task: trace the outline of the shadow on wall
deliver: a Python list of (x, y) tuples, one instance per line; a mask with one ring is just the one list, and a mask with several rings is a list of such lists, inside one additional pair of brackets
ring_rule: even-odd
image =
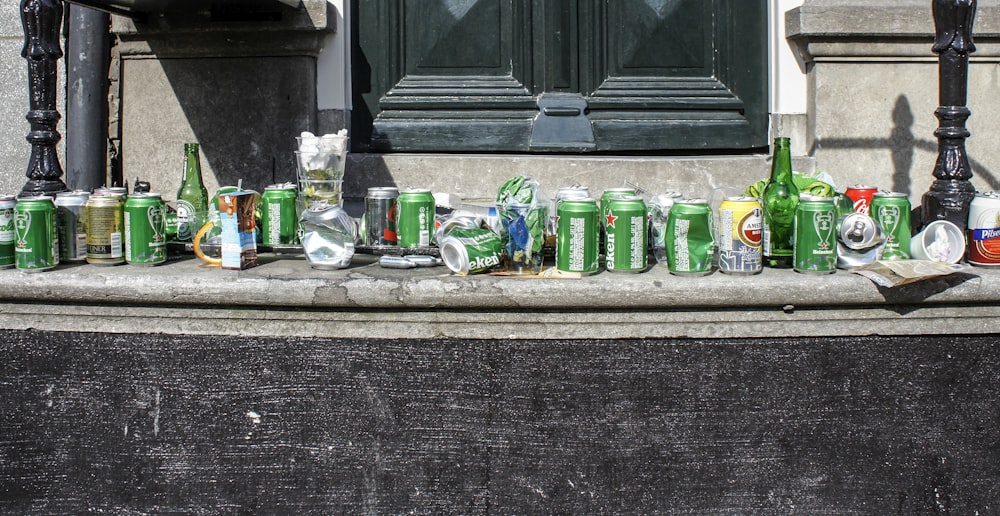
[[(906, 95), (899, 95), (892, 113), (893, 128), (888, 138), (830, 138), (815, 142), (808, 153), (813, 156), (819, 147), (831, 149), (891, 149), (893, 165), (892, 191), (911, 194), (911, 175), (914, 156), (918, 149), (936, 154), (938, 150), (938, 140), (918, 139), (913, 135), (914, 116)], [(992, 190), (1000, 189), (1000, 181), (985, 165), (970, 158), (970, 165), (976, 176), (986, 182)], [(932, 170), (925, 171), (929, 176)]]

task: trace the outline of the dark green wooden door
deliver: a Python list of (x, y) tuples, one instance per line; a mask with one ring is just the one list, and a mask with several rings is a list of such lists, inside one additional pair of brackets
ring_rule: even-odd
[(766, 2), (754, 0), (355, 0), (354, 125), (355, 151), (608, 152), (756, 149), (767, 146)]

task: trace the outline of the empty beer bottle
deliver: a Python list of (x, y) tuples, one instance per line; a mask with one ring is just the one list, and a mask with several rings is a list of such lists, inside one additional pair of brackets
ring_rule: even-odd
[(760, 200), (763, 210), (764, 218), (762, 250), (765, 264), (771, 267), (790, 267), (793, 253), (793, 226), (795, 210), (799, 200), (799, 191), (793, 181), (791, 162), (790, 139), (786, 137), (779, 137), (774, 139), (774, 146), (771, 173)]
[(178, 223), (177, 238), (181, 241), (190, 241), (207, 219), (209, 195), (203, 182), (200, 164), (199, 147), (198, 143), (188, 143), (184, 145), (185, 157), (184, 174), (177, 196), (177, 207)]

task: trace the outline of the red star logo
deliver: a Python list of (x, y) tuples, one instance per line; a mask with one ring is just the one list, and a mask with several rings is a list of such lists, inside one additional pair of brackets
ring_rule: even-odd
[(615, 223), (619, 217), (618, 216), (614, 216), (612, 212), (609, 211), (607, 216), (606, 219), (607, 219), (606, 226), (614, 228), (615, 227)]

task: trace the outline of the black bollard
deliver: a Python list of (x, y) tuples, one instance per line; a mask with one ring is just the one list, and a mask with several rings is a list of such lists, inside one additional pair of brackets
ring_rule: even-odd
[(59, 162), (56, 145), (61, 138), (56, 126), (61, 116), (56, 107), (57, 81), (57, 60), (63, 56), (59, 39), (63, 13), (62, 0), (22, 0), (20, 4), (22, 24), (26, 41), (21, 54), (28, 62), (30, 112), (26, 116), (31, 128), (26, 138), (32, 147), (26, 174), (28, 180), (19, 195), (24, 196), (56, 193), (68, 189), (62, 179), (63, 171)]
[(970, 113), (967, 104), (969, 53), (976, 51), (972, 38), (972, 29), (976, 8), (976, 0), (933, 0), (933, 13), (936, 29), (936, 38), (932, 50), (939, 55), (939, 106), (935, 113), (940, 123), (934, 134), (938, 139), (939, 154), (933, 174), (936, 179), (922, 199), (921, 221), (924, 225), (935, 220), (948, 220), (961, 228), (966, 229), (970, 205), (975, 195), (975, 189), (970, 180), (973, 176), (966, 153), (965, 140), (971, 135), (965, 125)]

